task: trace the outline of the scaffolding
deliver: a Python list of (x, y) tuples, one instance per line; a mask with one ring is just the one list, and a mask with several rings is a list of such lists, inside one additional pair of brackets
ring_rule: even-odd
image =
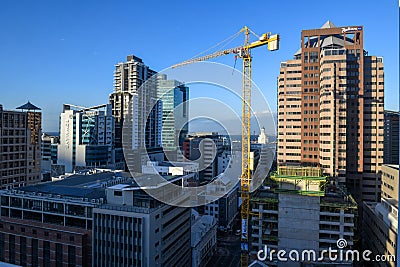
[(325, 187), (328, 177), (323, 175), (321, 169), (316, 167), (302, 167), (280, 166), (276, 172), (271, 174), (271, 179), (276, 182), (278, 186), (275, 190), (276, 193), (280, 193), (295, 194), (313, 196), (325, 196)]

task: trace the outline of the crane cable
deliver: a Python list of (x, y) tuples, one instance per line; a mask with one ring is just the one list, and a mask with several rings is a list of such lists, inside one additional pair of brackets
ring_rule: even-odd
[(221, 49), (230, 43), (241, 34), (241, 31), (238, 32), (231, 36), (218, 43), (207, 49), (195, 55), (191, 58), (189, 60), (196, 58), (203, 54), (204, 54), (209, 51), (213, 49), (214, 49), (219, 46), (225, 42), (225, 43), (221, 48)]
[(258, 35), (253, 31), (249, 28), (248, 27), (249, 32), (253, 34), (255, 37), (260, 38), (260, 36)]

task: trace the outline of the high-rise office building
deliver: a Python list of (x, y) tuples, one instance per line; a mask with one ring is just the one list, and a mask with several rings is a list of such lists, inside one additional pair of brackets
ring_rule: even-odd
[(223, 151), (223, 141), (217, 132), (196, 132), (188, 135), (184, 142), (183, 147), (183, 153), (185, 158), (199, 163), (200, 173), (200, 180), (210, 180), (218, 175), (218, 157)]
[(111, 115), (111, 105), (107, 104), (89, 108), (79, 107), (65, 104), (60, 119), (60, 143), (57, 150), (57, 164), (65, 166), (65, 171), (68, 172), (88, 167), (117, 167), (114, 148), (114, 119)]
[(1, 168), (0, 177), (1, 183), (0, 188), (17, 187), (40, 182), (41, 178), (41, 142), (40, 138), (41, 132), (41, 113), (39, 108), (29, 102), (17, 108), (23, 111), (2, 110), (4, 106), (0, 105), (0, 164)]
[(188, 132), (188, 112), (189, 88), (179, 81), (173, 80), (167, 80), (167, 76), (161, 74), (157, 76), (157, 90), (158, 98), (162, 100), (162, 146), (164, 151), (176, 151), (181, 147)]
[(398, 111), (393, 111), (385, 110), (384, 113), (385, 126), (384, 131), (384, 164), (399, 164), (399, 140), (400, 136), (399, 127), (399, 115), (400, 115)]
[[(137, 97), (136, 104), (131, 106), (137, 114), (137, 119), (134, 123), (145, 130), (141, 130), (137, 131), (139, 143), (147, 148), (155, 148), (161, 146), (161, 103), (156, 103), (157, 97), (157, 88), (155, 72), (145, 65), (141, 59), (133, 55), (129, 55), (126, 62), (122, 62), (115, 65), (114, 78), (114, 92), (110, 95), (109, 99), (112, 106), (112, 114), (115, 118), (115, 139), (116, 147), (122, 148), (122, 133), (124, 118), (129, 115), (132, 116), (132, 110), (129, 109), (129, 105), (134, 102), (133, 98)], [(142, 91), (138, 89), (147, 81)]]
[(338, 177), (340, 183), (345, 184), (357, 200), (377, 200), (380, 192), (379, 175), (383, 161), (383, 146), (384, 76), (383, 58), (375, 56), (369, 56), (364, 48), (363, 37), (364, 32), (362, 26), (356, 26), (336, 27), (332, 22), (328, 21), (319, 29), (303, 30), (301, 36), (301, 47), (295, 54), (293, 59), (281, 63), (280, 72), (278, 79), (278, 153), (277, 157), (279, 165), (292, 164), (298, 164), (312, 166), (320, 166), (325, 174)]
[(44, 133), (43, 133), (41, 137), (41, 146), (42, 166), (42, 171), (49, 172), (50, 172), (52, 163), (53, 164), (57, 164), (57, 150), (59, 141), (59, 137), (58, 136), (54, 136)]

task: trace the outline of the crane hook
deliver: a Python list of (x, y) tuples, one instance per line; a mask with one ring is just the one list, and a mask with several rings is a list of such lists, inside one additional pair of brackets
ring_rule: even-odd
[(232, 76), (234, 72), (235, 68), (236, 70), (235, 66), (236, 68), (237, 57), (239, 56), (235, 55), (234, 59), (235, 59), (233, 68), (232, 72)]

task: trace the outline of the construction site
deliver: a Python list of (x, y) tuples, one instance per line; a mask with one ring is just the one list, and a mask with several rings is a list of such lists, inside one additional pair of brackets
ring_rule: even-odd
[[(388, 112), (385, 96), (386, 68), (394, 66), (387, 43), (374, 38), (393, 26), (385, 23), (387, 10), (360, 3), (309, 4), (256, 3), (255, 7), (227, 1), (207, 3), (141, 2), (104, 5), (100, 2), (94, 5), (75, 3), (67, 7), (48, 3), (36, 6), (26, 3), (4, 13), (4, 25), (13, 20), (6, 35), (3, 76), (5, 92), (14, 92), (1, 95), (10, 107), (21, 92), (34, 95), (45, 112), (29, 102), (12, 110), (0, 108), (0, 266), (72, 266), (297, 267), (344, 267), (395, 266), (395, 260), (369, 263), (364, 259), (344, 258), (342, 254), (370, 251), (375, 255), (397, 256), (398, 250), (398, 111)], [(366, 17), (349, 25), (335, 26), (330, 17), (347, 23), (349, 19), (344, 7)], [(27, 54), (31, 65), (22, 83), (17, 71)], [(371, 31), (368, 50), (364, 41), (367, 28)]]
[[(266, 180), (264, 186), (257, 191), (250, 199), (251, 217), (250, 233), (251, 259), (256, 260), (258, 251), (263, 250), (266, 245), (271, 250), (299, 251), (310, 250), (318, 252), (335, 246), (339, 239), (345, 239), (347, 243), (346, 249), (351, 249), (357, 241), (355, 237), (355, 228), (357, 224), (358, 212), (357, 205), (353, 198), (340, 187), (336, 181), (324, 176), (318, 167), (297, 167), (283, 166), (270, 175), (270, 179)], [(305, 262), (279, 262), (279, 266), (304, 266)], [(353, 266), (351, 262), (339, 262), (329, 266)], [(267, 260), (271, 266), (278, 266), (277, 257)], [(311, 262), (307, 266), (314, 266)]]

